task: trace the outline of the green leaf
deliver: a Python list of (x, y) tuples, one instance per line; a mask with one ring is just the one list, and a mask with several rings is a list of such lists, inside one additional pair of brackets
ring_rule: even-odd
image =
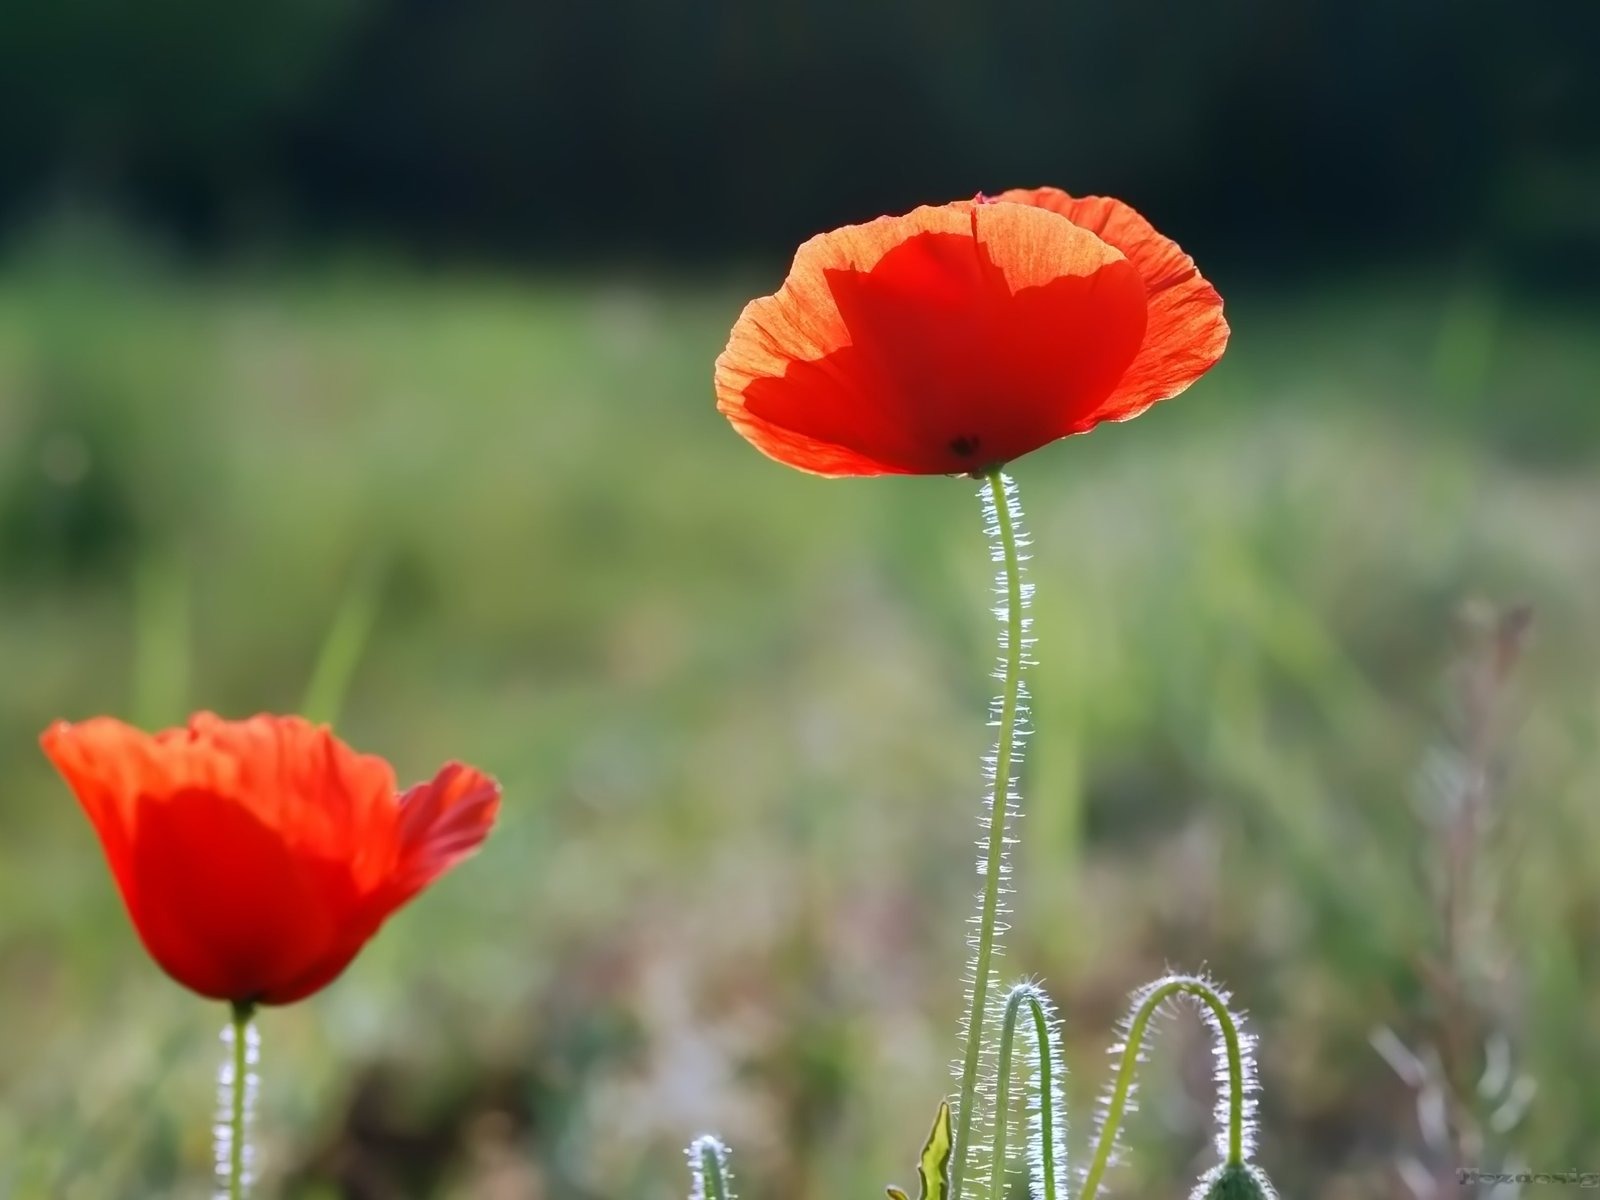
[[(952, 1143), (951, 1114), (948, 1101), (942, 1101), (929, 1135), (921, 1153), (918, 1166), (919, 1190), (918, 1200), (949, 1200), (949, 1171)], [(886, 1191), (891, 1200), (909, 1200), (905, 1192), (890, 1186)]]

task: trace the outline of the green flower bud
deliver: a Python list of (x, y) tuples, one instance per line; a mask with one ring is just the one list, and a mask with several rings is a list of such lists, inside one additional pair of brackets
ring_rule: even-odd
[(1229, 1163), (1214, 1168), (1201, 1178), (1191, 1196), (1191, 1200), (1276, 1200), (1277, 1193), (1264, 1173), (1255, 1165), (1247, 1163)]

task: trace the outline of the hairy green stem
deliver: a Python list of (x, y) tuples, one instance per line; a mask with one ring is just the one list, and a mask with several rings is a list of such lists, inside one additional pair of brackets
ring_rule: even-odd
[(231, 1007), (231, 1073), (228, 1078), (228, 1105), (227, 1200), (243, 1200), (248, 1190), (248, 1125), (252, 1062), (250, 1051), (251, 1022), (255, 1006), (249, 1002), (236, 1002)]
[(989, 826), (973, 984), (957, 1109), (957, 1126), (951, 1163), (951, 1193), (954, 1200), (960, 1200), (971, 1146), (980, 1059), (985, 1037), (986, 1009), (996, 931), (1009, 804), (1009, 794), (1023, 647), (1022, 587), (1016, 529), (1003, 473), (997, 468), (986, 474), (987, 499), (995, 507), (1002, 544), (1007, 607), (1004, 675), (994, 780), (989, 805)]
[(1015, 1035), (1022, 1008), (1028, 1007), (1033, 1023), (1036, 1063), (1038, 1163), (1035, 1200), (1059, 1200), (1057, 1182), (1057, 1156), (1065, 1152), (1065, 1146), (1056, 1143), (1057, 1061), (1054, 1053), (1050, 1018), (1040, 993), (1034, 985), (1022, 984), (1014, 987), (1008, 997), (1001, 1034), (995, 1100), (996, 1127), (993, 1148), (993, 1169), (989, 1192), (990, 1200), (1004, 1200), (1006, 1156), (1008, 1151), (1010, 1090)]
[(701, 1165), (706, 1181), (706, 1200), (727, 1200), (727, 1190), (721, 1167), (721, 1163), (713, 1148), (703, 1147), (701, 1153)]
[(715, 1136), (705, 1135), (692, 1142), (688, 1151), (693, 1182), (689, 1200), (734, 1200), (728, 1177), (727, 1150)]
[(1120, 1067), (1109, 1099), (1099, 1141), (1078, 1200), (1094, 1200), (1110, 1161), (1120, 1123), (1130, 1096), (1143, 1042), (1151, 1021), (1162, 1004), (1175, 995), (1189, 995), (1208, 1007), (1223, 1038), (1228, 1070), (1227, 1166), (1241, 1166), (1244, 1160), (1245, 1106), (1245, 1060), (1237, 1025), (1222, 996), (1202, 979), (1183, 975), (1166, 980), (1149, 989), (1134, 1012), (1128, 1027)]

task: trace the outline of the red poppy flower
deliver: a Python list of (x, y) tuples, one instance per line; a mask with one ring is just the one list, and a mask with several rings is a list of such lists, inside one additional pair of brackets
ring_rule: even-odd
[(1184, 390), (1220, 358), (1229, 336), (1220, 298), (1186, 255), (1125, 203), (1102, 197), (1075, 198), (1047, 187), (915, 211), (821, 234), (802, 245), (779, 292), (746, 305), (715, 368), (718, 407), (749, 442), (777, 461), (821, 475), (956, 474), (981, 472), (1106, 420), (1124, 420)]
[(306, 997), (336, 978), (391, 913), (483, 842), (498, 812), (499, 785), (471, 767), (450, 763), (432, 780), (397, 796), (393, 769), (381, 758), (355, 753), (328, 730), (298, 717), (261, 715), (238, 723), (200, 712), (185, 727), (148, 735), (110, 717), (52, 725), (40, 739), (45, 752), (76, 794), (97, 832), (133, 924), (150, 955), (173, 979), (203, 996), (234, 1002), (284, 1004)]

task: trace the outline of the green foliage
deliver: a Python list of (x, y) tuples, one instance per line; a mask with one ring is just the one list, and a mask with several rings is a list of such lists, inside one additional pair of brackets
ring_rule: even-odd
[[(953, 1143), (950, 1106), (947, 1102), (941, 1102), (927, 1139), (919, 1156), (917, 1172), (919, 1188), (918, 1200), (947, 1200), (949, 1193), (949, 1174)], [(891, 1200), (908, 1200), (905, 1192), (892, 1186), (885, 1189)]]

